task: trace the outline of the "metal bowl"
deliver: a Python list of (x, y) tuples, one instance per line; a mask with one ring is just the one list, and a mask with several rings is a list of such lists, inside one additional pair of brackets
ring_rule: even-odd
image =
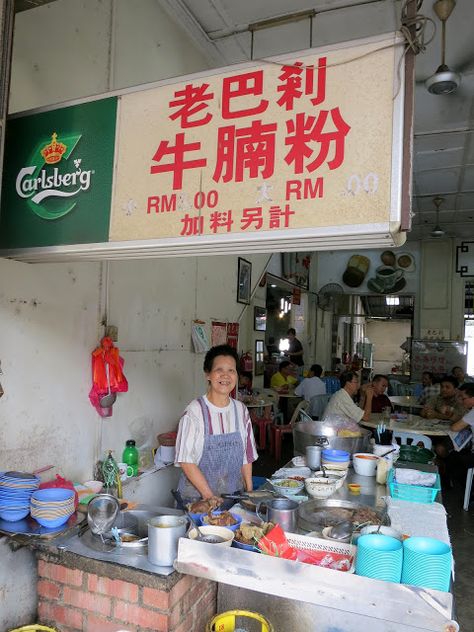
[(296, 423), (293, 430), (294, 450), (295, 455), (306, 455), (306, 446), (315, 445), (317, 437), (326, 437), (329, 443), (328, 449), (343, 450), (351, 454), (358, 452), (368, 452), (371, 432), (360, 427), (360, 437), (341, 437), (337, 436), (337, 428), (324, 421), (314, 421), (312, 422), (300, 422)]

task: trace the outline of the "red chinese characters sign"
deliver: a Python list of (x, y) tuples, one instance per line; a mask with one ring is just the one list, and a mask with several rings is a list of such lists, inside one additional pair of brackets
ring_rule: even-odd
[[(110, 237), (111, 241), (168, 238), (177, 239), (179, 244), (200, 236), (249, 235), (261, 234), (263, 238), (291, 230), (388, 221), (391, 211), (393, 76), (393, 50), (378, 50), (372, 43), (373, 52), (364, 57), (365, 48), (359, 46), (360, 60), (354, 65), (354, 48), (296, 54), (281, 60), (233, 70), (221, 70), (210, 76), (192, 78), (179, 84), (167, 85), (122, 97), (120, 107), (117, 173)], [(382, 70), (370, 84), (360, 81), (361, 75), (378, 68)]]

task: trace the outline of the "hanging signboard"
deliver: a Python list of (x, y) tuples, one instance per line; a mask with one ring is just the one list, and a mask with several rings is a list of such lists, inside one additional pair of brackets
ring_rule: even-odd
[[(20, 238), (26, 210), (19, 221), (17, 212), (36, 181), (41, 185), (37, 171), (44, 171), (47, 181), (49, 167), (19, 157), (11, 169), (8, 163), (2, 215), (3, 248), (77, 244), (53, 250), (55, 256), (73, 254), (82, 258), (260, 252), (359, 247), (401, 244), (405, 235), (400, 233), (403, 113), (403, 72), (399, 72), (403, 47), (402, 40), (391, 34), (216, 70), (128, 92), (118, 98), (114, 183), (108, 235), (89, 236), (81, 230), (75, 242), (67, 230), (61, 242), (63, 217), (43, 218), (40, 240)], [(40, 134), (67, 146), (58, 123), (66, 109), (48, 112), (48, 123)], [(24, 124), (35, 139), (40, 118), (28, 117), (12, 121), (18, 129)], [(22, 165), (36, 169), (27, 182), (17, 182)], [(104, 222), (110, 217), (102, 202), (94, 209)], [(41, 259), (43, 251), (28, 252), (29, 260)], [(10, 134), (6, 151), (18, 146)], [(76, 216), (88, 222), (78, 206)]]

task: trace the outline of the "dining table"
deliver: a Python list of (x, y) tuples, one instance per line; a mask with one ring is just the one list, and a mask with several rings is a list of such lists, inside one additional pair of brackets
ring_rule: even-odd
[(395, 414), (390, 417), (390, 421), (386, 420), (382, 413), (372, 413), (369, 420), (359, 422), (362, 426), (374, 429), (380, 424), (385, 424), (386, 430), (405, 432), (409, 432), (422, 435), (433, 436), (448, 436), (450, 425), (448, 421), (436, 419), (428, 419), (415, 414), (399, 415)]
[(395, 408), (404, 408), (416, 410), (421, 410), (424, 406), (418, 402), (418, 398), (412, 395), (399, 395), (397, 396), (389, 396), (390, 401)]

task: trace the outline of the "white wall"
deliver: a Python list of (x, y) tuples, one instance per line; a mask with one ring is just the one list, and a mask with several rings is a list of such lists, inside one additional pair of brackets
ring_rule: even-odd
[(180, 27), (171, 20), (155, 0), (59, 0), (17, 14), (15, 24), (10, 103), (10, 113), (82, 97), (99, 94), (107, 91), (194, 72), (208, 68), (206, 60)]

